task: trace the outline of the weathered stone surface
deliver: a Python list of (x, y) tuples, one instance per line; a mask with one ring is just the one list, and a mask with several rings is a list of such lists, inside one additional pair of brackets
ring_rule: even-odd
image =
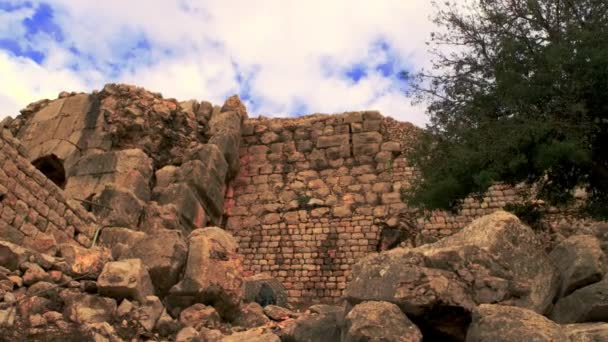
[(216, 134), (209, 139), (208, 144), (217, 146), (222, 153), (224, 158), (228, 165), (227, 174), (231, 179), (235, 176), (238, 171), (239, 167), (239, 144), (241, 139), (240, 130), (238, 131), (223, 131)]
[(130, 227), (132, 228), (137, 227), (144, 208), (144, 203), (140, 200), (130, 191), (123, 188), (119, 188), (112, 185), (107, 185), (100, 193), (92, 198), (92, 201), (100, 205), (92, 205), (92, 212), (98, 217), (102, 224), (107, 226)]
[(175, 342), (192, 342), (196, 341), (198, 334), (197, 330), (192, 327), (183, 327), (177, 334), (175, 338)]
[(244, 281), (244, 300), (247, 302), (256, 302), (264, 307), (270, 305), (287, 306), (287, 293), (280, 281), (268, 274), (261, 273), (245, 278)]
[(241, 309), (239, 313), (233, 321), (232, 324), (239, 326), (249, 329), (263, 325), (270, 321), (268, 317), (264, 314), (264, 310), (260, 304), (254, 302), (242, 305)]
[(76, 323), (82, 324), (87, 323), (98, 323), (111, 321), (116, 309), (116, 303), (115, 299), (85, 294), (87, 295), (79, 295), (72, 297), (66, 302), (66, 306), (64, 312), (64, 316), (68, 319)]
[(178, 277), (184, 266), (188, 251), (184, 236), (178, 231), (171, 231), (167, 230), (147, 237), (137, 242), (123, 255), (123, 259), (139, 258), (147, 268), (152, 282), (158, 293), (162, 295), (166, 294), (170, 288), (178, 282)]
[(187, 308), (180, 313), (179, 318), (179, 322), (184, 326), (188, 326), (193, 327), (197, 330), (199, 330), (203, 327), (213, 329), (219, 327), (221, 323), (221, 319), (218, 313), (213, 307), (204, 305), (204, 304), (197, 303)]
[(222, 338), (222, 342), (276, 342), (280, 342), (281, 340), (278, 336), (273, 333), (268, 329), (264, 328), (255, 328), (243, 332), (239, 332)]
[(101, 193), (107, 184), (112, 184), (116, 187), (130, 191), (142, 201), (148, 201), (150, 198), (150, 191), (149, 184), (152, 173), (152, 159), (145, 154), (141, 149), (127, 149), (124, 150), (93, 154), (80, 158), (76, 164), (69, 171), (66, 187), (66, 191), (71, 197), (83, 199), (88, 198), (95, 194)]
[(343, 135), (325, 136), (320, 136), (317, 141), (316, 146), (319, 148), (323, 148), (335, 146), (340, 146), (349, 145), (349, 141), (350, 139), (349, 134), (341, 134)]
[(599, 240), (593, 236), (589, 235), (576, 235), (568, 238), (555, 247), (549, 256), (558, 268), (561, 276), (561, 282), (560, 297), (566, 296), (577, 289), (601, 280), (606, 272), (606, 257), (601, 248)]
[(343, 323), (344, 308), (325, 305), (323, 306), (317, 306), (317, 310), (313, 312), (303, 314), (295, 320), (289, 322), (281, 331), (281, 340), (308, 342), (327, 342), (340, 341), (341, 331), (341, 327)]
[(238, 246), (232, 235), (216, 226), (193, 231), (189, 237), (189, 250), (184, 275), (181, 281), (170, 290), (168, 300), (170, 308), (179, 310), (196, 303), (202, 303), (214, 306), (223, 318), (230, 319), (236, 315), (243, 297), (243, 282), (242, 277), (243, 271), (241, 258), (237, 253)]
[(101, 272), (106, 262), (111, 261), (111, 254), (109, 250), (103, 247), (87, 248), (82, 247), (71, 244), (62, 244), (58, 246), (61, 257), (65, 259), (70, 268), (69, 271), (71, 276), (76, 276), (80, 277), (85, 276), (90, 279), (95, 279)]
[(100, 232), (98, 242), (99, 240), (99, 245), (104, 246), (111, 249), (118, 244), (123, 244), (130, 248), (130, 247), (134, 246), (137, 242), (145, 238), (147, 235), (146, 233), (128, 228), (122, 227), (104, 227)]
[(154, 296), (147, 296), (138, 308), (137, 308), (135, 316), (140, 325), (149, 332), (153, 331), (154, 327), (156, 326), (157, 322), (164, 310), (164, 306), (158, 297)]
[(172, 318), (167, 312), (168, 311), (164, 310), (163, 311), (156, 324), (155, 329), (160, 335), (166, 337), (177, 333), (180, 329), (180, 324), (177, 320)]
[(23, 283), (28, 286), (41, 281), (46, 281), (50, 280), (49, 273), (45, 272), (43, 268), (36, 264), (28, 262), (26, 262), (21, 265), (21, 269), (25, 269), (25, 272), (23, 276)]
[(118, 261), (106, 263), (97, 281), (99, 292), (102, 295), (118, 299), (132, 299), (143, 303), (146, 297), (154, 294), (154, 290), (147, 268), (140, 259), (126, 259)]
[(569, 295), (558, 300), (549, 316), (554, 321), (560, 323), (580, 323), (587, 322), (608, 321), (608, 278), (604, 278), (602, 281), (586, 286), (574, 291)]
[(568, 338), (559, 325), (531, 310), (518, 307), (486, 304), (482, 304), (473, 311), (472, 322), (467, 333), (466, 342), (497, 341), (544, 341), (548, 342), (559, 341), (567, 341)]
[(163, 205), (174, 204), (179, 214), (180, 222), (185, 229), (189, 232), (197, 228), (202, 228), (206, 226), (207, 220), (205, 211), (197, 195), (191, 187), (184, 183), (177, 183), (158, 189), (155, 193), (155, 197), (159, 204)]
[(201, 146), (198, 155), (204, 154), (207, 158), (193, 160), (186, 162), (176, 171), (175, 175), (174, 182), (182, 182), (187, 184), (194, 189), (204, 206), (208, 215), (212, 222), (218, 222), (223, 211), (224, 199), (224, 187), (228, 166), (223, 156), (217, 146), (208, 144)]
[(221, 331), (214, 329), (201, 328), (199, 332), (198, 338), (202, 341), (211, 342), (220, 342), (224, 336)]
[(297, 316), (294, 312), (288, 309), (275, 305), (268, 305), (263, 308), (264, 312), (264, 314), (274, 321), (283, 321), (287, 319), (292, 318)]
[(14, 270), (18, 269), (20, 265), (24, 262), (30, 258), (31, 252), (20, 246), (10, 242), (0, 240), (0, 266), (4, 267), (10, 270)]
[(5, 241), (18, 245), (22, 245), (25, 237), (25, 234), (14, 227), (10, 225), (6, 224), (0, 223), (0, 235), (4, 241)]
[(385, 341), (408, 341), (417, 342), (422, 341), (422, 335), (420, 331), (401, 311), (394, 303), (369, 301), (357, 305), (345, 316), (345, 329), (341, 340), (346, 342), (378, 340)]
[[(354, 265), (351, 280), (345, 291), (346, 298), (353, 304), (368, 300), (387, 301), (398, 305), (410, 318), (423, 321), (437, 333), (458, 338), (463, 338), (471, 312), (477, 304), (488, 303), (508, 304), (531, 309), (542, 314), (548, 309), (557, 291), (558, 277), (557, 270), (540, 247), (539, 243), (531, 229), (525, 226), (513, 215), (500, 211), (475, 221), (458, 233), (437, 242), (410, 249), (399, 248), (366, 257)], [(503, 241), (512, 241), (508, 245)]]
[(608, 341), (608, 323), (584, 323), (580, 324), (570, 324), (562, 325), (562, 329), (565, 335), (569, 338), (571, 342), (591, 342)]

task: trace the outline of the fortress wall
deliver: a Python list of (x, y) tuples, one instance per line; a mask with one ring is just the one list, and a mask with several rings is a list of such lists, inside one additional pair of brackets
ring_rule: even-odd
[[(228, 191), (225, 203), (225, 226), (240, 242), (240, 251), (245, 257), (245, 267), (252, 273), (267, 272), (281, 280), (288, 290), (291, 302), (331, 301), (340, 297), (352, 265), (360, 258), (377, 250), (387, 237), (381, 230), (395, 220), (399, 223), (396, 228), (406, 230), (404, 244), (431, 242), (459, 231), (474, 219), (502, 208), (506, 204), (522, 200), (518, 190), (502, 185), (493, 186), (481, 200), (470, 198), (466, 200), (461, 211), (456, 214), (438, 211), (422, 217), (407, 215), (410, 211), (401, 199), (401, 189), (408, 186), (415, 175), (412, 167), (408, 165), (401, 152), (418, 130), (413, 125), (382, 117), (378, 112), (353, 112), (337, 115), (315, 115), (292, 119), (249, 119), (245, 121), (240, 152), (240, 171)], [(557, 222), (562, 217), (553, 215), (551, 219)], [(407, 217), (412, 219), (404, 225)]]
[(6, 130), (0, 130), (0, 234), (5, 240), (25, 246), (41, 252), (48, 252), (56, 249), (58, 243), (78, 243), (86, 247), (90, 246), (95, 230), (95, 218), (82, 207), (79, 203), (68, 201), (60, 188), (29, 162), (29, 158), (25, 148)]

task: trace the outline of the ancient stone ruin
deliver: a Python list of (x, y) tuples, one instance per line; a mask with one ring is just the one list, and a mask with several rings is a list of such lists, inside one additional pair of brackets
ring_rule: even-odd
[(534, 231), (501, 209), (522, 199), (526, 189), (497, 184), (480, 200), (469, 198), (459, 213), (435, 212), (425, 216), (407, 207), (400, 194), (417, 176), (403, 154), (421, 129), (369, 111), (281, 119), (249, 118), (245, 107), (235, 95), (219, 107), (205, 101), (179, 102), (134, 86), (110, 84), (92, 94), (62, 93), (57, 100), (41, 100), (26, 107), (18, 117), (1, 122), (0, 132), (0, 340), (103, 341), (141, 340), (170, 341), (436, 341), (474, 341), (501, 340), (577, 341), (608, 338), (605, 296), (607, 225), (579, 219), (560, 209), (545, 214), (547, 232)]

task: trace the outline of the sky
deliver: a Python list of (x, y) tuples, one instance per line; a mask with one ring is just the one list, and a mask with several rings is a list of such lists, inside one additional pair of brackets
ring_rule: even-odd
[(219, 105), (232, 94), (238, 94), (245, 103), (250, 116), (284, 117), (315, 113), (336, 113), (359, 110), (379, 110), (385, 115), (423, 127), (428, 121), (423, 104), (413, 105), (405, 94), (408, 84), (397, 76), (400, 71), (414, 72), (430, 64), (427, 42), (434, 27), (429, 18), (433, 9), (429, 0), (130, 0), (54, 0), (44, 1), (0, 0), (0, 119), (8, 115), (14, 116), (29, 103), (45, 98), (54, 99), (62, 91), (90, 92), (108, 83), (134, 84), (162, 94), (166, 98), (206, 100)]

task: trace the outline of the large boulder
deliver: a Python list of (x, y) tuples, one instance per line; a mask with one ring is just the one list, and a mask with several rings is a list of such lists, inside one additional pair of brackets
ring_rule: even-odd
[(544, 342), (569, 341), (559, 324), (555, 323), (543, 316), (531, 310), (518, 307), (487, 304), (482, 304), (473, 311), (473, 319), (466, 336), (466, 342), (485, 342), (489, 341), (500, 342), (533, 341)]
[(200, 200), (211, 222), (217, 225), (223, 213), (225, 184), (228, 166), (223, 156), (217, 146), (209, 144), (201, 145), (192, 155), (191, 159), (182, 164), (169, 178), (166, 182), (175, 183), (183, 183), (192, 188)]
[(118, 299), (132, 299), (143, 303), (146, 297), (154, 295), (154, 290), (147, 268), (140, 259), (126, 259), (121, 261), (110, 262), (105, 265), (97, 281), (97, 285), (99, 293), (106, 296)]
[(559, 269), (561, 277), (560, 297), (567, 296), (575, 290), (590, 284), (600, 281), (606, 272), (606, 257), (601, 248), (600, 241), (595, 237), (591, 235), (574, 235), (563, 241), (554, 248), (549, 255), (551, 259)]
[(256, 302), (264, 307), (268, 305), (287, 306), (287, 291), (279, 280), (269, 274), (261, 273), (248, 277), (244, 279), (244, 300), (247, 302)]
[(558, 300), (549, 316), (554, 321), (560, 323), (578, 323), (589, 322), (608, 321), (608, 278), (605, 278), (601, 281), (579, 289), (573, 292), (569, 295)]
[(248, 303), (243, 305), (240, 312), (233, 321), (233, 325), (243, 327), (248, 329), (264, 325), (271, 320), (265, 315), (264, 310), (260, 304), (253, 302), (255, 303)]
[(174, 231), (166, 230), (147, 237), (135, 243), (122, 257), (126, 259), (135, 258), (139, 258), (148, 269), (150, 277), (155, 288), (160, 295), (164, 296), (172, 286), (178, 282), (179, 275), (182, 270), (185, 263), (188, 251), (184, 237), (180, 231)]
[(458, 233), (434, 243), (414, 248), (399, 248), (366, 257), (353, 265), (351, 281), (347, 285), (344, 295), (352, 305), (365, 301), (387, 301), (398, 305), (404, 313), (421, 327), (424, 333), (428, 329), (441, 336), (463, 339), (472, 310), (479, 304), (494, 303), (518, 306), (531, 309), (539, 313), (547, 312), (557, 291), (559, 276), (557, 270), (543, 250), (533, 231), (522, 223), (513, 215), (501, 210), (490, 215), (477, 219)]
[(117, 307), (115, 299), (102, 297), (96, 295), (80, 294), (71, 296), (65, 300), (66, 304), (64, 310), (64, 316), (68, 319), (76, 323), (82, 324), (87, 323), (92, 323), (111, 322)]
[(422, 341), (422, 335), (420, 331), (394, 303), (370, 301), (356, 305), (348, 314), (345, 319), (345, 329), (343, 333), (342, 341), (347, 342), (355, 342), (376, 340), (390, 342), (418, 342)]
[(192, 188), (185, 183), (175, 183), (164, 187), (155, 188), (155, 198), (160, 205), (174, 204), (179, 214), (180, 221), (185, 231), (189, 232), (197, 228), (202, 228), (206, 226), (207, 220), (207, 216), (199, 198)]
[(77, 163), (68, 171), (68, 178), (65, 191), (73, 198), (88, 198), (95, 194), (101, 193), (107, 184), (112, 184), (118, 187), (132, 192), (135, 196), (143, 201), (148, 201), (150, 198), (150, 191), (149, 184), (152, 173), (152, 159), (145, 154), (141, 149), (127, 149), (123, 150), (100, 153), (89, 154), (79, 159)]
[(215, 227), (194, 230), (189, 237), (189, 251), (184, 274), (181, 281), (170, 289), (167, 303), (170, 310), (174, 316), (178, 314), (180, 310), (195, 303), (201, 303), (214, 306), (223, 318), (230, 320), (238, 313), (243, 296), (242, 279), (243, 269), (241, 257), (237, 253), (238, 245), (232, 235), (223, 229)]
[(197, 330), (199, 330), (203, 327), (211, 329), (219, 327), (221, 323), (221, 319), (218, 313), (213, 307), (204, 305), (204, 304), (197, 303), (187, 308), (181, 312), (179, 317), (179, 321), (183, 326), (188, 327), (188, 326), (193, 327)]
[(105, 264), (112, 259), (111, 252), (106, 248), (101, 247), (87, 248), (81, 247), (74, 244), (61, 244), (59, 247), (59, 253), (69, 266), (69, 275), (75, 277), (83, 277), (91, 279), (95, 279), (101, 272)]
[(118, 226), (134, 228), (138, 226), (141, 217), (146, 203), (136, 197), (134, 193), (127, 189), (119, 187), (113, 184), (109, 184), (104, 187), (102, 191), (91, 198), (92, 202), (98, 204), (91, 207), (92, 211), (99, 219), (104, 226)]
[(312, 307), (305, 313), (301, 315), (296, 319), (283, 322), (283, 325), (280, 334), (281, 340), (286, 341), (311, 342), (327, 342), (340, 341), (341, 335), (341, 326), (343, 325), (344, 313), (344, 308), (338, 306), (324, 305), (318, 305)]

